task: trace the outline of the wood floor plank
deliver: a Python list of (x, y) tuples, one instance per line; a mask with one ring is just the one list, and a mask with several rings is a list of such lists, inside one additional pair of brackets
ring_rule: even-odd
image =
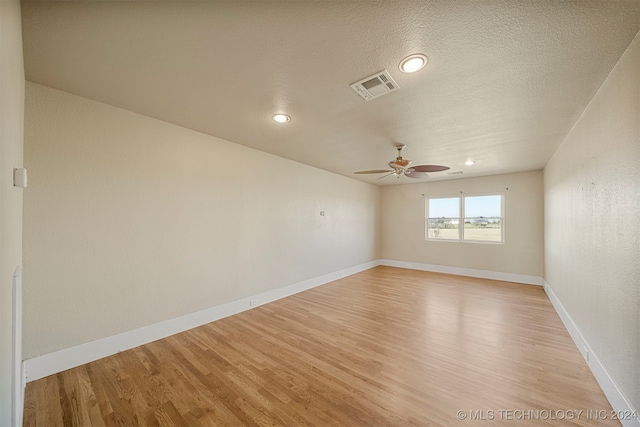
[(34, 394), (36, 401), (35, 405), (31, 406), (36, 408), (36, 412), (35, 417), (25, 416), (23, 420), (34, 419), (37, 426), (64, 426), (63, 422), (62, 405), (59, 393), (59, 388), (56, 374), (40, 380), (39, 386)]
[[(527, 420), (524, 424), (591, 426), (621, 425), (613, 419), (589, 419), (586, 410), (612, 411), (610, 406), (541, 287), (388, 267), (378, 267), (128, 351), (27, 384), (24, 426), (54, 425), (77, 426), (95, 425), (196, 426), (325, 426), (416, 425), (445, 426), (465, 424), (458, 417), (458, 410), (476, 418), (465, 422), (480, 426), (513, 425), (507, 410), (541, 416), (556, 411), (586, 411), (580, 418)], [(493, 419), (477, 418), (492, 413)]]

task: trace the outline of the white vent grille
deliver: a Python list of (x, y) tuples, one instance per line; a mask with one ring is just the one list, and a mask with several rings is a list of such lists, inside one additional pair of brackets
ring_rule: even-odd
[(397, 90), (399, 87), (387, 71), (383, 70), (371, 76), (365, 78), (355, 83), (351, 84), (351, 86), (357, 94), (367, 101)]

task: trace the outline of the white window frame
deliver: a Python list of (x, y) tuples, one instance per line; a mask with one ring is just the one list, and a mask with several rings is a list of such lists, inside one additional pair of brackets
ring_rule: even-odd
[[(444, 195), (430, 196), (425, 198), (425, 219), (424, 223), (425, 229), (425, 240), (429, 241), (467, 243), (494, 244), (505, 244), (505, 194), (502, 192), (492, 192), (490, 193), (479, 193), (460, 195)], [(485, 217), (465, 217), (465, 199), (468, 197), (482, 197), (485, 196), (500, 196), (501, 200), (500, 217), (486, 217), (488, 219), (500, 219), (501, 241), (496, 241), (478, 240), (466, 239), (464, 235), (464, 228), (465, 220), (470, 219), (481, 219)], [(458, 220), (458, 239), (448, 239), (429, 237), (429, 220), (438, 218), (429, 218), (429, 201), (433, 199), (450, 199), (457, 198), (459, 203), (459, 218), (443, 218), (450, 220)]]

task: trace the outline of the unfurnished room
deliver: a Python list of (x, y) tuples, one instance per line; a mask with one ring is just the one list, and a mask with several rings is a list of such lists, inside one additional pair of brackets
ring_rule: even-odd
[(640, 427), (640, 0), (395, 0), (100, 1), (2, 0), (0, 4), (0, 426), (499, 426), (504, 425)]

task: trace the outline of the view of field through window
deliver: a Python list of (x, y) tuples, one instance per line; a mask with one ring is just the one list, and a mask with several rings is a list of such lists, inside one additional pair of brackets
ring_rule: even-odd
[(502, 195), (488, 195), (484, 196), (450, 197), (444, 198), (429, 198), (428, 203), (427, 239), (442, 240), (457, 240), (491, 242), (503, 242)]

